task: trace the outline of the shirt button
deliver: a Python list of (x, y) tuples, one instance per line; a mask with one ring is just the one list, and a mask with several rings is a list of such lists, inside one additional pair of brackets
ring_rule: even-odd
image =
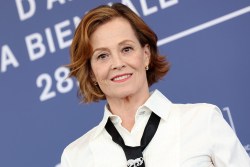
[(119, 118), (115, 118), (113, 123), (115, 124), (119, 124), (121, 121), (121, 119)]
[(119, 118), (113, 117), (112, 116), (111, 120), (113, 124), (117, 124), (119, 120), (117, 119)]

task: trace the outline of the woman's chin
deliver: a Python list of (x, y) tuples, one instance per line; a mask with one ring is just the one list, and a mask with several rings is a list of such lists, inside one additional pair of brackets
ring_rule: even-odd
[(129, 90), (120, 91), (122, 90), (115, 92), (111, 94), (108, 96), (106, 97), (109, 97), (111, 99), (126, 99), (133, 96), (134, 92), (133, 94), (133, 91)]

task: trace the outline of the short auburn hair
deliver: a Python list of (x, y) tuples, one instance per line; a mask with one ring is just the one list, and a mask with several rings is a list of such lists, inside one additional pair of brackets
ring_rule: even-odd
[(130, 23), (141, 46), (149, 45), (151, 54), (150, 59), (149, 68), (146, 72), (148, 84), (150, 86), (160, 80), (169, 70), (169, 62), (166, 61), (165, 56), (159, 55), (157, 45), (157, 37), (156, 35), (143, 20), (128, 7), (120, 3), (116, 3), (110, 6), (106, 5), (102, 5), (91, 10), (83, 17), (76, 29), (72, 42), (70, 49), (70, 63), (68, 66), (70, 70), (70, 76), (74, 77), (78, 80), (79, 84), (78, 96), (83, 102), (87, 103), (91, 102), (95, 102), (106, 99), (106, 98), (99, 86), (94, 84), (92, 80), (92, 76), (93, 74), (90, 61), (93, 51), (92, 47), (90, 43), (90, 38), (94, 31), (101, 25), (108, 22), (114, 18), (121, 17), (125, 19)]

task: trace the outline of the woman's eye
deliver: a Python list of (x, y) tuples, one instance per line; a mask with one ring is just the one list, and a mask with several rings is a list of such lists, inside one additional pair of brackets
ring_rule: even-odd
[(97, 59), (99, 60), (99, 59), (103, 60), (101, 59), (106, 59), (108, 55), (106, 54), (102, 54), (98, 55)]
[(133, 48), (131, 47), (125, 47), (125, 49), (124, 47), (122, 51), (126, 53), (127, 53), (133, 50)]

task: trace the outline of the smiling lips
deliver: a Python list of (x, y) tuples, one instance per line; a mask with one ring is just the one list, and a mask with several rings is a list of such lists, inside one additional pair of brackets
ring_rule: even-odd
[(132, 75), (133, 74), (121, 74), (123, 75), (118, 75), (112, 78), (111, 80), (114, 82), (123, 82), (129, 79)]

